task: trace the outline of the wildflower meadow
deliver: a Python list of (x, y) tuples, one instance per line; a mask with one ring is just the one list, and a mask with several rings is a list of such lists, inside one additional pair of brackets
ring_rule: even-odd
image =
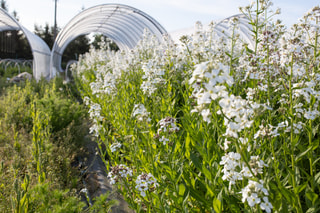
[[(320, 58), (320, 8), (316, 7), (307, 12), (296, 24), (287, 28), (275, 19), (279, 10), (273, 10), (270, 0), (259, 0), (239, 10), (248, 18), (252, 30), (251, 35), (254, 46), (249, 46), (236, 32), (230, 36), (216, 36), (213, 22), (206, 31), (201, 24), (197, 22), (193, 36), (182, 36), (180, 45), (173, 43), (169, 36), (160, 41), (146, 30), (144, 37), (134, 49), (114, 52), (105, 48), (92, 49), (80, 59), (79, 63), (73, 67), (76, 81), (88, 110), (92, 124), (89, 132), (97, 137), (100, 153), (104, 158), (110, 181), (121, 193), (132, 208), (137, 212), (320, 212), (320, 150), (319, 146)], [(240, 25), (236, 17), (229, 22), (229, 31), (235, 32)], [(108, 40), (100, 44), (108, 47)]]

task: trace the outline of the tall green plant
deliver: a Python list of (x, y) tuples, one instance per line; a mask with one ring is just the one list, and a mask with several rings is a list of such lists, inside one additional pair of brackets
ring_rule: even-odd
[(32, 115), (33, 121), (33, 127), (32, 131), (33, 139), (32, 137), (33, 147), (33, 156), (37, 166), (38, 177), (38, 181), (40, 184), (45, 182), (46, 177), (46, 166), (45, 164), (47, 160), (47, 152), (48, 144), (50, 135), (50, 131), (49, 120), (48, 116), (39, 110), (34, 102)]
[(133, 208), (138, 212), (288, 212), (311, 212), (320, 210), (319, 194), (320, 190), (319, 144), (318, 123), (320, 115), (319, 108), (319, 29), (317, 25), (320, 9), (316, 6), (304, 16), (301, 22), (286, 30), (280, 22), (273, 22), (271, 18), (279, 12), (271, 12), (272, 1), (258, 0), (242, 10), (252, 28), (251, 36), (255, 42), (252, 47), (244, 43), (238, 34), (240, 21), (236, 18), (231, 19), (229, 25), (231, 34), (215, 39), (214, 25), (210, 26), (208, 31), (203, 30), (202, 25), (198, 22), (193, 36), (183, 36), (180, 48), (168, 41), (158, 42), (150, 33), (146, 32), (142, 41), (133, 50), (120, 52), (92, 50), (82, 58), (76, 68), (77, 81), (92, 121), (91, 132), (100, 142), (100, 151), (104, 154), (111, 184), (115, 184)]

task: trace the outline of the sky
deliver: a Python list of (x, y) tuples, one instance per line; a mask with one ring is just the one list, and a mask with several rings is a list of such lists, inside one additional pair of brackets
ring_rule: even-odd
[[(115, 3), (124, 4), (134, 7), (148, 14), (158, 21), (168, 32), (172, 32), (191, 27), (198, 21), (202, 22), (204, 25), (209, 24), (212, 20), (217, 21), (239, 13), (239, 7), (248, 5), (252, 0), (111, 0), (57, 0), (57, 23), (60, 28), (64, 26), (75, 16), (83, 10), (99, 4)], [(6, 0), (10, 14), (14, 10), (17, 12), (20, 23), (31, 31), (34, 31), (34, 24), (44, 26), (47, 22), (52, 27), (54, 23), (54, 10), (55, 0)], [(273, 0), (273, 9), (281, 8), (281, 15), (276, 18), (282, 20), (285, 25), (290, 26), (294, 23), (306, 12), (313, 7), (319, 5), (319, 0)]]

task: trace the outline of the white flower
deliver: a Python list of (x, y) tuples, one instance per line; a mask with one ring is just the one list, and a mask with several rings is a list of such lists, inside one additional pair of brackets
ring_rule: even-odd
[(203, 120), (207, 122), (208, 123), (212, 122), (211, 121), (210, 117), (211, 115), (211, 113), (209, 109), (205, 109), (201, 111), (201, 114), (203, 118)]
[(103, 130), (103, 126), (99, 124), (98, 123), (96, 120), (97, 119), (94, 119), (94, 123), (93, 124), (89, 129), (89, 134), (94, 134), (95, 137), (98, 137), (101, 130)]
[(169, 142), (169, 139), (165, 138), (165, 136), (163, 136), (158, 140), (161, 142), (163, 142), (163, 145), (166, 145), (167, 142)]
[(177, 120), (171, 117), (167, 117), (163, 119), (158, 122), (159, 126), (160, 124), (160, 129), (158, 129), (158, 135), (161, 132), (165, 132), (169, 131), (167, 132), (172, 133), (178, 131), (179, 131), (179, 127), (177, 127), (175, 123), (176, 121)]
[(319, 111), (315, 110), (311, 111), (310, 109), (308, 112), (307, 110), (304, 114), (304, 117), (307, 119), (313, 120), (317, 118), (319, 115), (320, 114)]
[(110, 145), (111, 152), (115, 152), (118, 148), (122, 148), (120, 147), (123, 145), (118, 142), (114, 143)]
[(132, 170), (125, 165), (121, 164), (114, 167), (111, 167), (111, 171), (108, 173), (108, 177), (110, 180), (110, 184), (112, 185), (116, 183), (121, 179), (123, 180), (123, 178), (131, 177), (132, 175)]
[(224, 180), (228, 180), (229, 182), (229, 187), (234, 184), (238, 180), (242, 180), (243, 178), (243, 176), (239, 173), (241, 165), (240, 162), (241, 156), (239, 153), (229, 152), (229, 153), (222, 157), (221, 162), (220, 160), (220, 165), (224, 165), (224, 167), (222, 170), (222, 171), (224, 174), (222, 178)]
[(84, 189), (81, 189), (80, 193), (86, 193), (87, 195), (88, 191), (87, 188), (82, 188)]
[(137, 118), (136, 119), (139, 121), (145, 121), (149, 122), (150, 120), (149, 115), (150, 113), (148, 112), (143, 104), (135, 104), (133, 109), (132, 116)]
[(250, 170), (247, 166), (243, 166), (242, 170), (241, 171), (241, 175), (242, 173), (244, 177), (248, 178), (253, 176)]
[(146, 173), (142, 173), (142, 174), (138, 176), (135, 182), (136, 182), (136, 187), (135, 187), (139, 192), (140, 190), (140, 195), (144, 197), (146, 196), (146, 191), (154, 191), (156, 187), (160, 186), (159, 185), (154, 177), (151, 173), (145, 174)]
[(261, 200), (256, 193), (252, 193), (250, 197), (249, 195), (248, 199), (247, 197), (248, 205), (252, 207), (257, 204), (259, 204)]
[[(264, 204), (262, 204), (263, 207), (271, 206), (272, 209), (272, 207), (271, 203), (268, 202), (268, 198), (266, 196), (268, 195), (268, 191), (263, 186), (263, 182), (264, 181), (260, 180), (260, 183), (252, 180), (249, 180), (248, 185), (244, 188), (241, 190), (242, 196), (242, 201), (244, 204), (247, 200), (249, 206), (253, 207), (257, 204), (260, 204), (261, 207), (261, 199), (262, 197), (264, 201)], [(264, 209), (262, 209), (267, 211), (267, 208)]]
[(268, 197), (263, 197), (263, 201), (265, 201), (260, 203), (260, 207), (261, 209), (267, 211), (265, 212), (270, 213), (272, 208), (273, 208), (272, 204), (268, 201)]

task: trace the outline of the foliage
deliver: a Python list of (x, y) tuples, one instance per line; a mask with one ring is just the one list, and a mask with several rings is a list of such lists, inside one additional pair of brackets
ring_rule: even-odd
[(255, 43), (252, 47), (242, 41), (236, 30), (240, 26), (237, 18), (230, 20), (229, 31), (233, 32), (231, 37), (220, 37), (215, 34), (213, 23), (206, 32), (198, 22), (194, 36), (185, 36), (181, 38), (182, 46), (177, 46), (168, 39), (161, 42), (147, 32), (137, 47), (129, 51), (118, 51), (92, 50), (83, 57), (75, 68), (75, 74), (92, 122), (91, 133), (97, 137), (100, 142), (100, 151), (105, 157), (111, 183), (116, 185), (134, 210), (139, 212), (316, 212), (320, 210), (319, 122), (319, 79), (319, 18), (320, 10), (317, 6), (308, 12), (299, 23), (286, 30), (280, 22), (273, 22), (271, 17), (275, 15), (271, 10), (271, 2), (266, 0), (258, 0), (247, 7), (240, 9), (247, 17), (252, 28), (252, 38)]
[[(7, 87), (0, 98), (0, 153), (1, 157), (0, 176), (0, 212), (83, 212), (85, 203), (80, 201), (78, 194), (82, 185), (79, 179), (79, 172), (76, 168), (72, 168), (71, 165), (77, 155), (81, 154), (84, 141), (84, 136), (88, 134), (87, 129), (86, 115), (84, 109), (76, 99), (78, 95), (72, 85), (63, 84), (62, 79), (56, 78), (49, 82), (43, 79), (38, 82), (33, 81)], [(88, 208), (86, 212), (92, 212)]]
[(22, 31), (3, 31), (1, 32), (0, 33), (0, 39), (1, 43), (0, 50), (0, 58), (6, 58), (21, 59), (19, 58), (27, 59), (31, 59), (33, 58), (30, 45), (29, 44), (27, 39), (23, 33)]
[[(43, 41), (47, 44), (49, 48), (51, 48), (53, 47), (54, 37), (54, 27), (50, 27), (48, 23), (46, 23), (44, 27), (36, 25), (34, 27), (34, 33), (39, 36), (39, 37), (43, 39)], [(61, 30), (57, 29), (59, 33), (59, 31)]]
[(0, 4), (2, 9), (4, 9), (6, 12), (8, 9), (8, 8), (7, 4), (5, 0), (1, 0)]
[[(102, 43), (100, 42), (107, 41), (108, 39), (108, 38), (102, 34), (95, 34), (94, 37), (94, 39), (91, 44), (95, 49), (99, 49), (101, 48), (100, 44)], [(118, 46), (115, 44), (117, 43), (115, 43), (111, 41), (110, 43), (109, 41), (109, 47), (106, 48), (116, 51), (120, 50), (119, 49)]]
[[(26, 38), (23, 34), (22, 31), (8, 30), (10, 31), (4, 31), (0, 32), (0, 58), (12, 58), (16, 59), (21, 58), (28, 59), (32, 59), (32, 54), (29, 43), (28, 42)], [(6, 1), (5, 0), (1, 0), (0, 5), (1, 8), (8, 12), (8, 6)], [(12, 11), (12, 15), (15, 19), (19, 21), (19, 19), (18, 15), (16, 11)]]

